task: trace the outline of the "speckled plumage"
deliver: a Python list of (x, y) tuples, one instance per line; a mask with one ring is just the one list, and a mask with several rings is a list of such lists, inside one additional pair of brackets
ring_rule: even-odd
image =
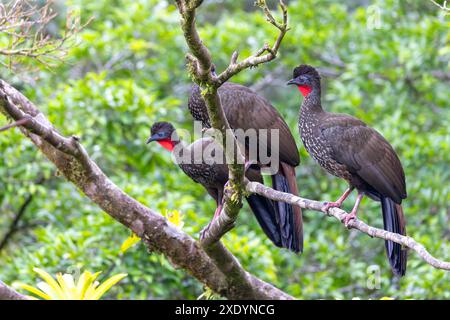
[[(194, 181), (203, 185), (210, 195), (215, 199), (217, 206), (215, 216), (219, 214), (221, 210), (223, 202), (224, 189), (225, 185), (228, 180), (228, 167), (225, 163), (225, 157), (222, 148), (215, 142), (213, 138), (208, 137), (197, 140), (188, 145), (178, 139), (175, 129), (170, 123), (164, 122), (158, 122), (153, 125), (151, 129), (151, 137), (146, 141), (166, 141), (169, 139), (174, 146), (173, 150), (176, 162), (183, 172)], [(263, 231), (276, 246), (292, 249), (287, 243), (288, 239), (283, 238), (282, 226), (275, 210), (273, 201), (262, 196), (256, 194), (245, 197)], [(259, 171), (249, 168), (246, 172), (246, 177), (251, 181), (263, 183), (262, 177)]]
[[(333, 151), (329, 144), (316, 133), (320, 130), (322, 116), (315, 114), (314, 110), (310, 110), (306, 107), (302, 107), (301, 110), (299, 120), (299, 130), (302, 142), (308, 152), (320, 165), (323, 168), (334, 175), (349, 181), (351, 177), (345, 165), (339, 163), (331, 157)], [(310, 100), (314, 99), (313, 95), (305, 98), (305, 105), (316, 103)]]
[(226, 164), (208, 164), (203, 161), (200, 163), (195, 163), (194, 154), (202, 154), (200, 151), (212, 144), (216, 145), (217, 148), (220, 148), (212, 138), (203, 138), (193, 142), (190, 146), (185, 146), (182, 142), (182, 148), (180, 151), (180, 156), (189, 155), (188, 157), (191, 161), (184, 163), (183, 162), (177, 163), (184, 173), (194, 181), (203, 185), (211, 196), (219, 203), (222, 199), (224, 186), (228, 179), (228, 168)]
[[(345, 180), (361, 194), (365, 194), (377, 201), (381, 201), (384, 225), (386, 230), (406, 235), (405, 222), (401, 203), (407, 196), (404, 172), (400, 160), (392, 147), (382, 135), (357, 118), (344, 114), (332, 113), (324, 111), (321, 104), (321, 95), (320, 78), (317, 72), (312, 66), (302, 65), (294, 69), (293, 79), (289, 83), (299, 86), (305, 96), (300, 110), (299, 121), (299, 130), (302, 141), (309, 154), (329, 173)], [(406, 266), (406, 251), (399, 245), (390, 241), (386, 241), (386, 250), (393, 272), (401, 276), (405, 274)]]
[[(225, 115), (232, 129), (241, 129), (245, 131), (249, 129), (255, 129), (258, 136), (258, 149), (265, 151), (271, 156), (271, 134), (267, 135), (267, 142), (259, 138), (260, 130), (278, 130), (279, 135), (278, 146), (278, 163), (279, 171), (272, 176), (272, 187), (277, 190), (298, 195), (298, 189), (295, 172), (295, 167), (299, 165), (300, 159), (297, 146), (290, 130), (280, 113), (269, 101), (249, 88), (239, 84), (228, 82), (219, 87), (218, 92)], [(281, 202), (275, 202), (281, 219), (291, 220), (285, 226), (286, 246), (292, 247), (293, 251), (301, 252), (303, 248), (303, 225), (301, 208)], [(195, 120), (201, 121), (204, 128), (210, 128), (210, 123), (206, 105), (202, 97), (200, 89), (197, 85), (193, 85), (188, 103), (188, 107)], [(246, 156), (249, 148), (246, 142)]]
[[(218, 90), (219, 96), (227, 119), (232, 129), (241, 129), (245, 130), (250, 129), (279, 129), (279, 144), (280, 160), (294, 167), (299, 165), (300, 161), (298, 150), (295, 140), (288, 126), (281, 115), (273, 105), (266, 99), (249, 88), (239, 84), (226, 82)], [(201, 95), (200, 89), (197, 85), (193, 85), (188, 103), (188, 107), (194, 119), (202, 122), (204, 128), (210, 128), (210, 123), (206, 105)], [(267, 141), (267, 148), (270, 152), (270, 140)]]

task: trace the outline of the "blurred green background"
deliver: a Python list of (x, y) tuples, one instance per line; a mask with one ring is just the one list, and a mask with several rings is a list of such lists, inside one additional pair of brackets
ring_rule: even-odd
[[(450, 157), (449, 60), (450, 56), (449, 17), (429, 1), (357, 0), (343, 2), (301, 0), (289, 2), (290, 29), (274, 62), (241, 73), (232, 80), (247, 85), (271, 100), (288, 122), (298, 142), (303, 163), (296, 169), (301, 196), (324, 201), (336, 199), (346, 188), (346, 183), (326, 174), (307, 154), (300, 142), (296, 125), (301, 98), (298, 92), (284, 85), (296, 64), (305, 63), (317, 66), (322, 72), (324, 106), (328, 111), (349, 113), (360, 118), (381, 132), (397, 150), (406, 172), (408, 198), (404, 202), (408, 234), (425, 245), (431, 253), (444, 260), (450, 260)], [(140, 0), (78, 0), (57, 2), (55, 8), (61, 13), (50, 31), (58, 34), (68, 9), (78, 8), (84, 21), (96, 17), (77, 37), (78, 44), (70, 50), (65, 64), (49, 70), (40, 65), (31, 73), (15, 74), (2, 67), (1, 77), (14, 85), (36, 103), (62, 133), (78, 135), (92, 157), (115, 183), (141, 202), (161, 212), (176, 209), (183, 213), (185, 231), (195, 237), (212, 216), (216, 204), (199, 184), (195, 184), (172, 163), (170, 155), (157, 145), (144, 145), (151, 123), (168, 119), (181, 128), (192, 129), (192, 120), (186, 105), (190, 83), (185, 67), (184, 55), (187, 50), (178, 22), (178, 13), (172, 1)], [(4, 238), (14, 217), (24, 204), (28, 203), (13, 235), (0, 249), (0, 279), (8, 284), (18, 280), (31, 284), (38, 282), (32, 267), (40, 267), (51, 273), (82, 270), (103, 271), (102, 277), (121, 272), (130, 274), (106, 294), (109, 299), (196, 299), (205, 289), (182, 270), (175, 270), (162, 255), (149, 253), (141, 243), (120, 256), (119, 248), (130, 232), (85, 198), (75, 187), (56, 174), (55, 169), (17, 129), (0, 133), (0, 240)], [(263, 233), (245, 206), (236, 228), (225, 236), (224, 242), (250, 272), (300, 299), (338, 299), (391, 297), (401, 299), (450, 299), (450, 274), (433, 268), (410, 252), (406, 277), (399, 280), (392, 276), (384, 251), (384, 241), (353, 231), (348, 231), (338, 222), (319, 213), (305, 210), (305, 253), (298, 256), (273, 246)], [(232, 52), (237, 49), (243, 58), (258, 49), (265, 41), (272, 42), (277, 33), (251, 1), (205, 1), (197, 14), (201, 36), (211, 51), (219, 71), (226, 67)], [(383, 226), (379, 204), (364, 199), (359, 217), (373, 226)], [(369, 286), (376, 279), (371, 270), (379, 274), (379, 286)], [(344, 207), (350, 209), (355, 198), (353, 194)], [(6, 124), (6, 118), (0, 115), (0, 124)]]

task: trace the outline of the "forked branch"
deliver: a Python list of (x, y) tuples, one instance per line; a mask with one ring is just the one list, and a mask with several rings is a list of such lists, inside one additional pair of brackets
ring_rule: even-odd
[[(225, 233), (232, 229), (242, 204), (242, 199), (244, 192), (244, 175), (243, 170), (244, 156), (230, 128), (216, 90), (226, 81), (238, 73), (248, 68), (273, 60), (277, 54), (283, 38), (288, 30), (288, 17), (287, 8), (283, 1), (278, 0), (282, 14), (282, 22), (277, 21), (268, 7), (265, 0), (259, 0), (254, 3), (262, 9), (268, 22), (279, 30), (279, 34), (273, 46), (266, 44), (253, 55), (238, 63), (238, 53), (234, 52), (230, 60), (230, 64), (227, 69), (218, 76), (211, 72), (213, 62), (209, 51), (200, 38), (196, 28), (195, 19), (196, 10), (200, 5), (202, 1), (176, 0), (181, 18), (181, 26), (190, 51), (186, 56), (190, 73), (195, 82), (201, 87), (203, 97), (206, 103), (211, 124), (213, 128), (219, 130), (222, 135), (221, 143), (227, 156), (227, 161), (229, 169), (229, 188), (226, 189), (224, 210), (218, 218), (214, 220), (207, 231), (202, 235), (202, 244), (207, 248), (216, 244)], [(237, 148), (237, 152), (226, 149), (226, 139), (230, 141), (234, 140), (234, 144)]]
[[(26, 135), (57, 168), (62, 175), (102, 209), (112, 217), (141, 237), (149, 250), (159, 252), (165, 255), (172, 264), (178, 268), (182, 268), (212, 290), (222, 296), (232, 299), (293, 299), (289, 295), (267, 283), (255, 277), (241, 268), (236, 268), (240, 265), (235, 258), (226, 250), (220, 242), (214, 244), (208, 254), (198, 244), (193, 238), (173, 226), (161, 215), (140, 203), (125, 193), (112, 182), (89, 156), (76, 137), (66, 137), (60, 134), (34, 104), (14, 88), (0, 79), (0, 112), (17, 121), (24, 119), (31, 119), (20, 126), (21, 131)], [(9, 289), (0, 285), (0, 291)], [(221, 262), (218, 268), (217, 261)]]
[(7, 38), (4, 45), (0, 47), (0, 55), (5, 57), (3, 59), (0, 57), (0, 64), (11, 69), (16, 70), (18, 65), (26, 58), (33, 60), (47, 67), (53, 67), (57, 63), (62, 62), (68, 50), (74, 43), (73, 39), (92, 19), (81, 25), (79, 14), (73, 12), (69, 12), (66, 19), (66, 24), (62, 35), (51, 35), (48, 27), (55, 19), (57, 14), (52, 8), (53, 0), (46, 0), (43, 2), (24, 0), (12, 0), (4, 4), (0, 2), (0, 35)]
[(279, 22), (275, 19), (267, 5), (265, 0), (259, 0), (254, 3), (261, 8), (266, 16), (266, 20), (271, 24), (276, 27), (279, 31), (278, 35), (273, 45), (265, 44), (252, 55), (239, 62), (238, 61), (238, 53), (236, 50), (233, 54), (229, 65), (226, 70), (219, 75), (217, 79), (217, 85), (221, 85), (235, 75), (245, 69), (258, 66), (259, 64), (266, 63), (275, 59), (278, 53), (280, 46), (285, 35), (289, 29), (288, 24), (288, 16), (287, 7), (284, 2), (280, 0), (279, 4), (282, 15), (282, 22)]

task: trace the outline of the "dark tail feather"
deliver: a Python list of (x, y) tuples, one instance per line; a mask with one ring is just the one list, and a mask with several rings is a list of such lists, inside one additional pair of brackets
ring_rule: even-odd
[[(303, 252), (303, 226), (302, 209), (297, 206), (292, 206), (294, 214), (294, 227), (293, 232), (296, 237), (296, 242), (300, 252)], [(290, 192), (292, 194), (298, 196), (299, 194), (296, 178), (295, 167), (292, 166), (283, 162), (280, 162), (285, 177), (287, 178)]]
[[(303, 226), (301, 208), (282, 202), (274, 202), (275, 209), (277, 214), (276, 216), (281, 236), (282, 247), (288, 248), (288, 249), (297, 253), (303, 251)], [(272, 185), (275, 190), (283, 192), (290, 193), (297, 195), (298, 193), (295, 178), (295, 169), (287, 164), (281, 163), (281, 167), (279, 172), (272, 176)]]
[[(384, 229), (391, 232), (398, 233), (402, 235), (406, 235), (405, 221), (402, 208), (400, 204), (396, 204), (392, 199), (385, 197), (381, 197), (382, 211), (383, 215)], [(407, 257), (407, 250), (402, 248), (400, 244), (395, 243), (391, 241), (385, 241), (386, 251), (389, 262), (394, 273), (399, 276), (404, 276), (406, 271)]]
[(246, 198), (248, 203), (254, 214), (257, 220), (264, 232), (271, 241), (278, 247), (282, 247), (281, 236), (277, 226), (276, 215), (275, 209), (271, 200), (257, 194), (253, 194)]

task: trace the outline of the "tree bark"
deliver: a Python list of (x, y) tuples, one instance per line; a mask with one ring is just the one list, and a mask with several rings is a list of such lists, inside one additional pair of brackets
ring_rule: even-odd
[(224, 252), (228, 252), (234, 267), (240, 267), (240, 272), (226, 273), (222, 270), (230, 270), (230, 264), (226, 264), (219, 268), (200, 245), (190, 236), (176, 228), (161, 215), (140, 203), (125, 193), (113, 183), (91, 159), (77, 137), (65, 137), (58, 133), (38, 108), (19, 92), (3, 80), (0, 80), (0, 111), (14, 120), (29, 119), (20, 126), (21, 130), (59, 170), (67, 180), (71, 181), (77, 188), (107, 213), (142, 238), (149, 250), (164, 254), (174, 266), (185, 270), (215, 292), (230, 299), (293, 299), (289, 295), (243, 270), (235, 258), (224, 248), (219, 248)]
[(29, 300), (27, 297), (17, 292), (13, 289), (5, 284), (1, 281), (0, 282), (0, 300)]

